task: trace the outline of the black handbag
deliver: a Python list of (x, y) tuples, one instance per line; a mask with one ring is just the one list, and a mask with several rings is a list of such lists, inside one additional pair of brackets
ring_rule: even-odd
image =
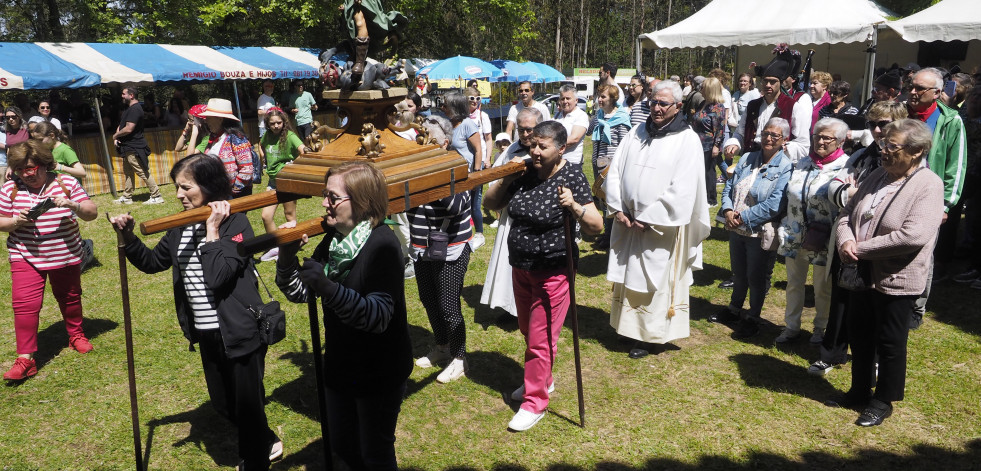
[(253, 270), (257, 278), (269, 296), (270, 302), (251, 306), (248, 309), (253, 315), (257, 323), (260, 342), (264, 345), (272, 345), (282, 340), (286, 334), (286, 316), (284, 311), (282, 310), (279, 302), (273, 299), (271, 294), (253, 264)]

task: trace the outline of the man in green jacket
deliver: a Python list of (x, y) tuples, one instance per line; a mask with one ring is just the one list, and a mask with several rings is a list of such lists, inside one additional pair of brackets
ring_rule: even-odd
[[(967, 165), (966, 137), (963, 122), (957, 112), (938, 101), (944, 85), (943, 73), (934, 68), (924, 68), (913, 76), (907, 107), (910, 119), (918, 119), (926, 124), (933, 132), (932, 146), (927, 161), (930, 169), (944, 181), (944, 222), (941, 226), (934, 252), (934, 267), (931, 276), (933, 282), (943, 281), (947, 276), (947, 268), (953, 257), (956, 244), (957, 225), (960, 219), (961, 207), (958, 203), (962, 192)], [(919, 326), (930, 289), (929, 283), (926, 292), (917, 303), (912, 326)]]

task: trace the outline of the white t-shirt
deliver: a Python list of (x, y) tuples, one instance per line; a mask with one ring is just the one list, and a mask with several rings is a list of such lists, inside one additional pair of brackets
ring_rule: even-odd
[[(572, 112), (567, 115), (563, 114), (561, 111), (557, 113), (554, 119), (563, 125), (566, 130), (567, 134), (571, 137), (574, 127), (581, 127), (585, 130), (589, 128), (589, 117), (584, 111), (576, 107)], [(583, 161), (583, 142), (586, 138), (582, 138), (573, 148), (567, 147), (562, 157), (571, 163), (581, 165)]]
[(62, 130), (61, 122), (57, 118), (51, 117), (47, 120), (40, 115), (36, 115), (31, 117), (28, 121), (28, 123), (38, 123), (42, 122), (47, 121), (54, 125), (58, 130)]
[[(275, 106), (275, 99), (271, 96), (265, 94), (261, 94), (257, 101), (257, 110), (268, 111), (269, 108)], [(265, 126), (264, 119), (259, 119), (258, 127), (261, 131), (265, 131)]]
[(477, 125), (480, 141), (484, 144), (483, 146), (484, 156), (485, 160), (489, 160), (492, 149), (487, 144), (485, 138), (485, 134), (492, 134), (491, 122), (489, 116), (486, 112), (480, 111), (480, 119), (469, 118)]
[[(518, 135), (516, 123), (518, 113), (526, 107), (520, 100), (516, 105), (510, 107), (506, 120), (507, 122), (516, 124), (512, 136), (512, 142), (518, 142)], [(531, 107), (539, 110), (543, 116), (542, 120), (544, 121), (552, 119), (551, 113), (547, 105), (543, 103), (535, 101), (531, 106)]]

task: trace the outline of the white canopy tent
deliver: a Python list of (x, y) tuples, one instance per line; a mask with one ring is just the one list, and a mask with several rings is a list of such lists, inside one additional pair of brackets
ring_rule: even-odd
[[(894, 16), (891, 12), (869, 0), (800, 0), (775, 2), (768, 0), (715, 0), (684, 20), (666, 28), (639, 36), (638, 41), (643, 48), (685, 48), (738, 46), (736, 62), (738, 68), (743, 66), (743, 46), (770, 46), (780, 43), (786, 43), (803, 52), (810, 46), (850, 43), (869, 42), (872, 47), (859, 76), (870, 76), (875, 62), (875, 48), (879, 25), (886, 24), (888, 16)], [(769, 55), (754, 52), (750, 59), (762, 63), (769, 61)], [(640, 46), (635, 60), (640, 68)], [(821, 61), (820, 55), (816, 54), (815, 61)]]
[(910, 42), (923, 41), (981, 40), (981, 4), (976, 0), (944, 0), (924, 10), (910, 16), (889, 23), (889, 26), (898, 31), (905, 40)]

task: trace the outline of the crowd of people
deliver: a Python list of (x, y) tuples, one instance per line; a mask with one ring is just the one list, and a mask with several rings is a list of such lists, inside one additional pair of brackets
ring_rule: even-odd
[[(825, 403), (859, 410), (858, 426), (880, 425), (904, 397), (908, 335), (921, 324), (931, 285), (949, 277), (956, 246), (981, 242), (978, 155), (981, 151), (981, 89), (969, 75), (910, 65), (884, 72), (874, 79), (873, 98), (860, 109), (852, 105), (850, 84), (825, 71), (800, 71), (800, 53), (778, 46), (770, 62), (735, 80), (718, 68), (705, 76), (659, 79), (634, 74), (625, 90), (615, 84), (616, 66), (603, 64), (592, 118), (579, 107), (576, 87), (561, 86), (555, 115), (535, 100), (530, 82), (517, 83), (518, 99), (494, 140), (476, 87), (445, 93), (438, 108), (427, 99), (428, 82), (421, 76), (398, 110), (397, 123), (414, 122), (418, 113), (443, 147), (461, 154), (473, 171), (514, 162), (526, 169), (480, 189), (429, 202), (392, 217), (403, 223), (389, 230), (385, 176), (369, 162), (353, 162), (330, 169), (324, 180), (323, 201), (328, 232), (303, 264), (296, 255), (309, 238), (264, 253), (262, 260), (276, 260), (276, 284), (289, 300), (300, 303), (320, 298), (327, 337), (324, 372), (330, 445), (354, 469), (396, 469), (395, 428), (411, 369), (441, 367), (436, 380), (443, 384), (464, 378), (469, 369), (461, 295), (471, 256), (483, 243), (482, 213), (494, 214), (496, 233), (480, 302), (515, 316), (525, 343), (524, 379), (509, 396), (519, 405), (507, 428), (527, 431), (543, 418), (555, 385), (552, 370), (572, 291), (581, 235), (595, 236), (594, 247), (608, 252), (606, 279), (611, 283), (610, 328), (634, 342), (628, 357), (641, 359), (690, 334), (690, 287), (703, 262), (702, 246), (715, 220), (727, 231), (731, 277), (719, 286), (732, 288), (729, 304), (708, 319), (732, 327), (734, 340), (757, 337), (774, 267), (782, 259), (787, 271), (786, 306), (777, 345), (801, 340), (805, 285), (811, 272), (816, 310), (808, 341), (821, 351), (807, 372), (824, 376), (852, 357), (851, 387)], [(258, 145), (249, 143), (228, 99), (213, 98), (204, 106), (183, 106), (188, 117), (176, 149), (191, 149), (170, 171), (184, 209), (211, 207), (207, 222), (170, 230), (153, 249), (133, 234), (134, 217), (116, 215), (111, 222), (124, 235), (126, 256), (141, 272), (173, 271), (175, 308), (185, 338), (198, 346), (212, 404), (239, 429), (240, 469), (264, 469), (283, 453), (283, 444), (268, 426), (263, 406), (265, 349), (247, 308), (261, 303), (252, 258), (239, 255), (233, 245), (254, 234), (244, 214), (230, 214), (228, 200), (252, 193), (257, 171), (253, 150), (264, 163), (271, 190), (281, 169), (308, 150), (304, 143), (316, 103), (298, 82), (285, 111), (272, 96), (272, 82), (265, 82), (256, 106), (262, 121)], [(79, 183), (85, 173), (54, 119), (40, 118), (30, 130), (19, 107), (5, 108), (0, 195), (0, 230), (8, 233), (17, 358), (3, 378), (19, 382), (34, 375), (40, 301), (48, 279), (65, 319), (70, 347), (82, 354), (94, 349), (82, 330), (81, 264), (85, 249), (75, 219), (92, 220), (98, 211)], [(133, 175), (146, 179), (152, 204), (164, 201), (148, 171), (144, 111), (135, 88), (125, 87), (121, 96), (128, 106), (113, 137), (128, 174), (120, 204), (132, 203)], [(406, 312), (405, 280), (414, 278), (434, 335), (427, 355), (413, 359)], [(968, 270), (951, 278), (981, 290), (981, 250), (972, 250)], [(284, 225), (274, 224), (275, 205), (262, 210), (264, 230), (296, 226), (296, 204), (286, 203)], [(592, 188), (583, 172), (584, 139), (592, 140)], [(410, 129), (398, 135), (415, 140)]]

